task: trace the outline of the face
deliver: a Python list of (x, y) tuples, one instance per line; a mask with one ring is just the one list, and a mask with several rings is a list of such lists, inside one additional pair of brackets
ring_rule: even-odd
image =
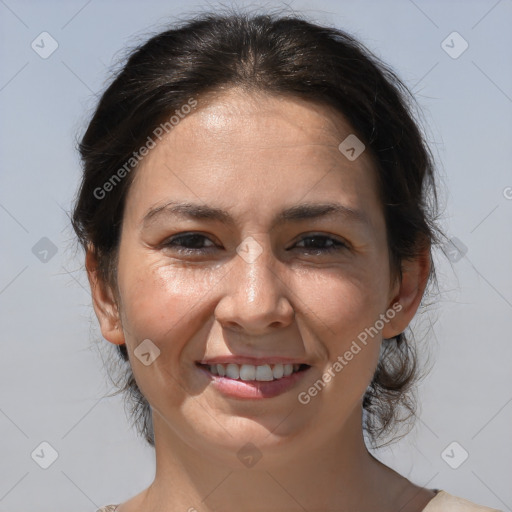
[[(238, 464), (236, 452), (250, 440), (271, 461), (337, 436), (350, 416), (360, 414), (362, 398), (376, 368), (382, 336), (391, 337), (397, 320), (378, 322), (392, 306), (400, 289), (391, 281), (384, 216), (378, 196), (374, 164), (368, 151), (351, 161), (337, 147), (353, 131), (347, 121), (327, 107), (291, 98), (248, 95), (232, 90), (203, 103), (169, 132), (141, 162), (127, 197), (121, 235), (118, 268), (119, 313), (122, 328), (116, 337), (101, 320), (104, 337), (115, 343), (125, 342), (139, 387), (168, 433), (207, 455)], [(133, 353), (142, 342), (159, 357), (146, 365)], [(278, 378), (291, 364), (304, 365), (288, 377)], [(234, 376), (238, 368), (248, 381)]]

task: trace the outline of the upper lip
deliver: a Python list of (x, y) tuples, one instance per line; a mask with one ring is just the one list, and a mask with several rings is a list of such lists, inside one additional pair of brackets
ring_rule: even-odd
[(221, 356), (204, 359), (197, 363), (206, 365), (221, 364), (236, 364), (240, 365), (245, 364), (257, 366), (261, 366), (267, 364), (307, 364), (302, 360), (295, 358), (273, 356), (263, 357), (253, 357), (231, 355)]

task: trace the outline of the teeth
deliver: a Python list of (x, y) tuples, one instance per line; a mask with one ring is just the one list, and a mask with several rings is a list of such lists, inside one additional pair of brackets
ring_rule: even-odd
[(245, 381), (254, 380), (255, 380), (256, 374), (256, 367), (252, 365), (249, 365), (245, 364), (240, 367), (240, 379)]
[(271, 381), (274, 379), (273, 372), (270, 366), (268, 365), (265, 365), (261, 366), (254, 367), (256, 368), (255, 375), (255, 379), (259, 381)]
[(209, 369), (212, 374), (234, 379), (240, 379), (244, 381), (270, 381), (286, 377), (299, 370), (301, 364), (276, 364), (272, 366), (267, 364), (258, 366), (246, 364), (240, 365), (231, 363), (226, 365), (220, 364), (209, 365)]
[(240, 375), (239, 374), (239, 366), (236, 364), (228, 364), (226, 368), (226, 376), (229, 378), (234, 379), (238, 379)]
[(284, 375), (284, 366), (281, 364), (275, 364), (273, 370), (273, 377), (277, 379), (282, 378)]

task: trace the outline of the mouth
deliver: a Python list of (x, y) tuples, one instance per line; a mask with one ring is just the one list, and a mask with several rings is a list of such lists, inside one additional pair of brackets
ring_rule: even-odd
[(262, 365), (240, 364), (231, 363), (227, 364), (209, 364), (195, 363), (199, 366), (209, 371), (212, 375), (216, 375), (234, 380), (267, 382), (268, 381), (278, 380), (298, 372), (304, 371), (310, 366), (305, 364), (266, 364)]
[(270, 398), (280, 395), (296, 386), (298, 382), (304, 378), (311, 366), (304, 364), (281, 363), (256, 365), (231, 363), (227, 364), (205, 364), (197, 361), (196, 365), (202, 373), (207, 375), (214, 387), (223, 394), (231, 398), (246, 399), (253, 399)]

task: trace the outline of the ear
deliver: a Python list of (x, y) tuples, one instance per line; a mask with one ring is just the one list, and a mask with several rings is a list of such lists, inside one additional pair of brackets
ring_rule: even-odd
[(97, 268), (98, 266), (96, 255), (90, 246), (86, 253), (86, 268), (92, 296), (94, 310), (98, 319), (103, 337), (113, 344), (120, 345), (125, 343), (124, 333), (122, 329), (118, 308), (115, 298), (110, 286), (105, 283), (99, 276)]
[(401, 282), (397, 282), (391, 294), (391, 300), (388, 306), (388, 310), (392, 308), (395, 312), (394, 316), (387, 315), (389, 319), (382, 331), (383, 338), (392, 338), (403, 332), (412, 320), (421, 302), (427, 283), (431, 267), (430, 245), (428, 244), (414, 260), (406, 260), (402, 262), (402, 278)]

